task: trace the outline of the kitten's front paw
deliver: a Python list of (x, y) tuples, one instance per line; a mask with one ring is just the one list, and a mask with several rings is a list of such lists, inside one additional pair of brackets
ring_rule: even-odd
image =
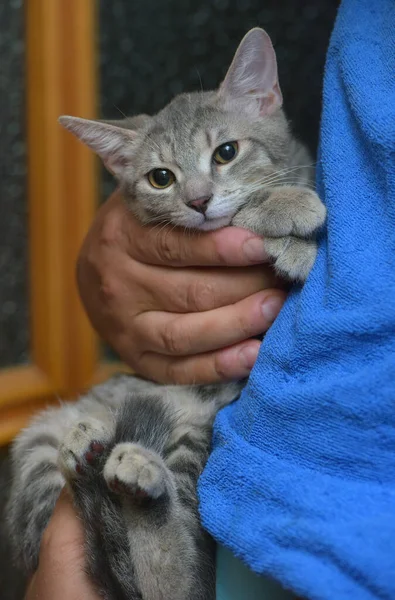
[(285, 187), (276, 188), (263, 205), (264, 213), (262, 223), (265, 230), (265, 235), (272, 237), (280, 237), (294, 235), (300, 237), (307, 237), (312, 235), (317, 229), (323, 225), (326, 217), (326, 209), (317, 194), (313, 190), (291, 186)]
[(298, 196), (298, 202), (294, 195), (295, 205), (299, 206), (294, 212), (292, 218), (293, 222), (292, 229), (292, 234), (300, 236), (308, 236), (315, 232), (320, 227), (324, 224), (326, 216), (326, 208), (314, 190), (300, 190), (300, 197), (296, 187), (294, 194)]
[(266, 199), (262, 199), (258, 196), (253, 204), (248, 204), (237, 213), (232, 221), (232, 225), (248, 229), (263, 237), (279, 238), (293, 235), (299, 237), (309, 237), (324, 223), (326, 215), (326, 209), (316, 193), (308, 188), (292, 186), (282, 186), (274, 188)]
[(85, 473), (89, 468), (94, 466), (103, 454), (110, 437), (108, 429), (98, 420), (88, 418), (79, 422), (68, 431), (59, 449), (58, 461), (59, 467), (66, 479), (73, 479)]
[(108, 486), (113, 492), (136, 499), (149, 498), (156, 499), (163, 495), (166, 491), (170, 474), (162, 459), (159, 455), (136, 444), (132, 443), (119, 443), (112, 451), (106, 462), (104, 469), (104, 477)]
[(305, 240), (289, 236), (290, 237), (270, 238), (264, 238), (264, 245), (267, 252), (273, 259), (275, 269), (280, 275), (284, 276), (293, 281), (305, 282), (314, 264), (317, 253), (317, 247), (315, 241), (311, 240)]
[[(284, 222), (288, 223), (288, 232), (282, 235), (294, 235), (303, 237), (307, 237), (313, 234), (325, 222), (326, 214), (326, 209), (315, 191), (305, 188), (291, 187), (275, 193), (268, 201), (277, 206), (277, 211), (281, 210), (280, 206), (282, 205)], [(276, 233), (273, 237), (277, 237)]]

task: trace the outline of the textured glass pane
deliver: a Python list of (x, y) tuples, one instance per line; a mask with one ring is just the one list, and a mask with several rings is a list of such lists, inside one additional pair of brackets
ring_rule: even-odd
[[(260, 26), (268, 31), (277, 52), (280, 81), (287, 113), (296, 134), (315, 152), (317, 143), (321, 101), (322, 79), (325, 55), (338, 4), (337, 0), (168, 0), (151, 0), (144, 2), (125, 0), (100, 0), (99, 52), (100, 76), (100, 105), (102, 117), (121, 118), (122, 114), (131, 115), (143, 112), (151, 114), (159, 110), (177, 93), (201, 89), (209, 90), (216, 87), (224, 75), (239, 41), (251, 27)], [(103, 172), (102, 198), (106, 199), (114, 186), (111, 176)]]
[(24, 8), (22, 0), (9, 0), (0, 2), (0, 231), (0, 367), (26, 361), (28, 356), (29, 333), (27, 287), (27, 219), (26, 174), (25, 120), (24, 25)]

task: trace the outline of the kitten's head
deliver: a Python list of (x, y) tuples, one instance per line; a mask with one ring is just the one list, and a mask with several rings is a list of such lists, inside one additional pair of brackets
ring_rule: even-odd
[(154, 117), (142, 116), (117, 122), (98, 122), (66, 116), (60, 118), (60, 123), (96, 152), (119, 182), (130, 207), (142, 222), (161, 221), (185, 227), (203, 230), (215, 229), (229, 224), (236, 213), (248, 200), (256, 190), (270, 182), (270, 176), (285, 162), (290, 138), (286, 121), (281, 109), (282, 97), (278, 82), (276, 58), (269, 36), (262, 30), (255, 28), (244, 37), (222, 84), (216, 92), (200, 92), (179, 95)]

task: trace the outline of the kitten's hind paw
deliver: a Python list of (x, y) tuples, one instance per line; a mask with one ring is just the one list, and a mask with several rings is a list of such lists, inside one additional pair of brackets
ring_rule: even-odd
[(146, 498), (158, 499), (162, 495), (167, 492), (171, 483), (171, 474), (160, 456), (156, 453), (133, 443), (121, 443), (115, 446), (106, 462), (104, 469), (104, 477), (110, 490), (121, 495), (125, 495), (134, 500), (140, 500)]
[(107, 427), (99, 421), (95, 419), (86, 419), (77, 423), (69, 430), (60, 446), (58, 460), (59, 467), (66, 479), (74, 479), (79, 476), (84, 475), (88, 470), (98, 466), (109, 442), (110, 434)]

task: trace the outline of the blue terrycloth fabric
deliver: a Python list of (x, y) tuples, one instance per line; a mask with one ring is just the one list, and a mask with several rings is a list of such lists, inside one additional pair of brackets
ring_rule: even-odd
[(319, 191), (328, 208), (327, 228), (322, 237), (317, 261), (303, 290), (295, 288), (262, 345), (259, 358), (240, 400), (220, 413), (215, 426), (213, 453), (200, 482), (201, 512), (204, 524), (217, 540), (249, 565), (255, 572), (270, 575), (305, 598), (325, 600), (395, 599), (395, 0), (342, 0), (327, 56), (317, 182)]

